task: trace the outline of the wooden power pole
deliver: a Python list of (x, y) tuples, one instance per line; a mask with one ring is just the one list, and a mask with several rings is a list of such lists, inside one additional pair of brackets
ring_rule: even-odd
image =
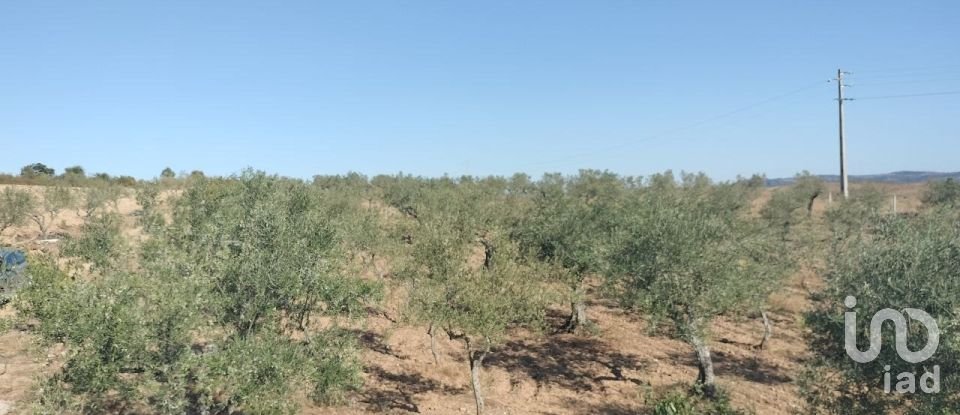
[(847, 173), (846, 156), (846, 143), (844, 135), (844, 119), (843, 104), (846, 99), (843, 96), (843, 75), (847, 73), (838, 68), (836, 81), (837, 81), (839, 126), (840, 158), (840, 186), (844, 199), (849, 198), (849, 186)]

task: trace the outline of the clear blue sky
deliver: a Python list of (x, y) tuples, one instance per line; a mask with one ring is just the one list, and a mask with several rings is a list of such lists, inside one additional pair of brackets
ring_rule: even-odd
[[(17, 172), (24, 165), (38, 160), (58, 169), (78, 163), (89, 170), (154, 178), (165, 165), (182, 172), (200, 168), (209, 174), (230, 174), (247, 166), (296, 177), (357, 171), (368, 174), (404, 172), (427, 175), (539, 173), (596, 168), (640, 176), (665, 169), (703, 171), (722, 180), (759, 171), (778, 178), (803, 170), (834, 174), (837, 159), (835, 85), (826, 82), (840, 66), (852, 72), (848, 97), (960, 91), (960, 1), (478, 1), (34, 1), (0, 2), (0, 171)], [(960, 171), (960, 94), (909, 98), (854, 101), (847, 105), (850, 172), (875, 173), (906, 169)], [(730, 112), (804, 87), (808, 89), (734, 113)]]

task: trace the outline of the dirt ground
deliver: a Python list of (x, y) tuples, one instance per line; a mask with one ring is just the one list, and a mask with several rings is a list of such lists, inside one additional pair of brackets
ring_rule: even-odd
[[(685, 343), (649, 332), (646, 321), (601, 302), (590, 303), (589, 312), (598, 329), (595, 335), (516, 333), (486, 358), (483, 377), (488, 414), (643, 414), (645, 398), (652, 392), (679, 385), (691, 385), (697, 374), (693, 350)], [(473, 394), (469, 386), (469, 371), (462, 345), (438, 336), (439, 364), (433, 363), (426, 327), (399, 326), (383, 316), (373, 315), (355, 332), (363, 347), (364, 389), (350, 397), (346, 404), (336, 407), (318, 407), (306, 402), (301, 414), (450, 414), (474, 412)], [(766, 415), (803, 413), (796, 380), (808, 353), (802, 314), (810, 305), (808, 289), (816, 284), (818, 277), (808, 272), (794, 275), (787, 287), (772, 298), (770, 314), (775, 330), (766, 350), (756, 350), (764, 329), (759, 319), (730, 320), (720, 319), (714, 323), (712, 346), (718, 382), (729, 393), (734, 406)], [(7, 409), (19, 414), (26, 409), (23, 404), (38, 375), (54, 370), (61, 351), (37, 349), (29, 335), (15, 328), (0, 336), (0, 415)], [(33, 251), (56, 249), (56, 243), (38, 243), (35, 225), (8, 230), (0, 238), (0, 243), (23, 247)], [(898, 195), (898, 209), (911, 210), (918, 206), (921, 185), (893, 186)], [(54, 224), (52, 234), (76, 234), (83, 221), (76, 212), (62, 212)], [(118, 204), (130, 227), (129, 237), (140, 237), (133, 224), (137, 206), (131, 194)], [(549, 316), (556, 326), (562, 324), (561, 310)], [(814, 210), (822, 211), (828, 201), (819, 199)], [(9, 306), (0, 311), (0, 317), (12, 316)]]

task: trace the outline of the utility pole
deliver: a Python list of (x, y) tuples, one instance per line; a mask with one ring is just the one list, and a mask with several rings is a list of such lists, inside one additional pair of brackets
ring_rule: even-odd
[(847, 174), (846, 155), (846, 143), (844, 135), (844, 119), (843, 104), (846, 99), (843, 96), (843, 89), (845, 85), (843, 83), (843, 75), (848, 73), (838, 69), (836, 81), (838, 86), (837, 91), (838, 95), (837, 99), (838, 103), (839, 127), (840, 157), (840, 186), (844, 199), (849, 198), (849, 186)]

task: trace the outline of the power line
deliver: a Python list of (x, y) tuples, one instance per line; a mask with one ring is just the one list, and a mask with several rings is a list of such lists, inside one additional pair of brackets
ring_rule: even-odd
[(851, 99), (859, 101), (862, 100), (892, 99), (901, 98), (917, 97), (930, 96), (953, 95), (960, 94), (960, 91), (944, 91), (942, 92), (930, 92), (926, 93), (904, 94), (897, 95), (875, 96), (871, 96), (856, 98)]
[(938, 71), (948, 69), (960, 69), (960, 65), (945, 65), (943, 66), (905, 68), (894, 68), (871, 70), (858, 70), (856, 74), (874, 74), (897, 73), (914, 73), (921, 72)]
[(864, 76), (858, 73), (853, 75), (851, 78), (853, 79), (869, 81), (888, 81), (911, 80), (919, 78), (942, 77), (956, 77), (960, 74), (960, 70), (951, 70), (949, 71), (923, 72), (890, 74), (880, 74), (874, 75), (868, 74)]
[(855, 86), (867, 86), (884, 85), (907, 84), (922, 83), (935, 82), (939, 82), (960, 81), (960, 78), (941, 78), (937, 79), (921, 79), (889, 81), (876, 82), (856, 83)]
[(780, 94), (709, 117), (641, 139), (621, 143), (588, 152), (584, 152), (558, 159), (534, 163), (529, 166), (537, 166), (572, 160), (583, 157), (604, 153), (633, 145), (648, 143), (665, 138), (673, 134), (714, 122), (726, 118), (728, 118), (751, 109), (789, 97), (823, 85), (832, 80), (825, 80), (809, 84), (791, 91)]

